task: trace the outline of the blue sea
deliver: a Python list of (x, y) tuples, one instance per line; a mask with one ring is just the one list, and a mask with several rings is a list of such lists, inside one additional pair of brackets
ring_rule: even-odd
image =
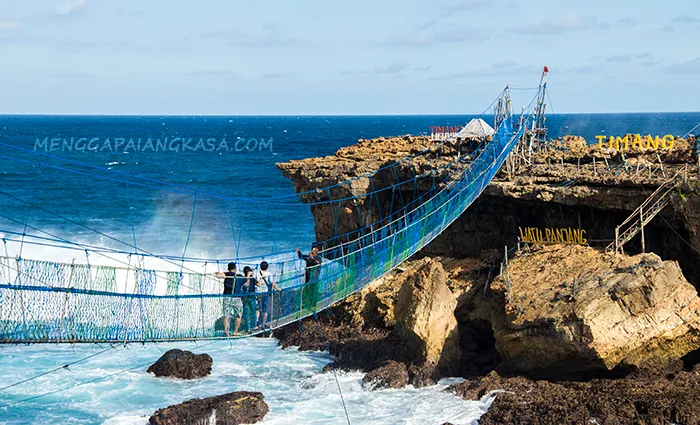
[[(257, 259), (298, 248), (307, 249), (315, 239), (310, 209), (297, 201), (292, 183), (274, 166), (278, 162), (330, 155), (360, 138), (429, 133), (431, 126), (461, 126), (474, 116), (210, 116), (0, 116), (0, 232), (2, 255), (70, 262), (112, 263), (115, 259), (99, 253), (98, 246), (129, 253), (135, 250), (177, 257), (204, 259), (218, 269), (230, 259), (248, 257)], [(121, 347), (65, 370), (0, 391), (0, 406), (55, 390), (61, 391), (0, 409), (0, 423), (84, 424), (105, 423), (143, 424), (155, 409), (189, 399), (241, 389), (263, 391), (272, 410), (263, 424), (305, 423), (310, 424), (345, 423), (333, 377), (320, 371), (330, 359), (327, 354), (278, 349), (274, 340), (256, 339), (198, 347), (188, 343)], [(344, 373), (339, 376), (353, 424), (409, 424), (438, 423), (473, 424), (487, 408), (490, 401), (466, 402), (441, 391), (449, 382), (430, 388), (367, 392), (360, 387), (361, 373)], [(700, 113), (668, 113), (660, 114), (596, 114), (550, 115), (547, 120), (550, 138), (573, 133), (595, 143), (595, 136), (633, 133), (683, 136), (700, 122)], [(32, 346), (0, 346), (0, 388), (101, 350), (93, 345), (36, 345)], [(215, 358), (212, 376), (196, 382), (161, 380), (145, 374), (146, 367), (131, 369), (158, 357), (163, 350), (174, 347), (209, 353)], [(106, 374), (110, 377), (95, 383), (83, 383)]]

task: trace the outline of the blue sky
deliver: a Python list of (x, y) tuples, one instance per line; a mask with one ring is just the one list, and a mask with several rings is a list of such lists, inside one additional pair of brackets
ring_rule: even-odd
[(0, 113), (123, 114), (442, 114), (482, 112), (504, 86), (535, 87), (543, 64), (549, 67), (548, 83), (554, 112), (581, 112), (700, 111), (700, 3), (696, 0), (649, 1), (573, 0), (535, 0), (527, 2), (508, 0), (356, 0), (349, 2), (305, 0), (204, 0), (200, 1), (70, 0), (3, 1), (0, 16), (0, 48), (2, 52)]

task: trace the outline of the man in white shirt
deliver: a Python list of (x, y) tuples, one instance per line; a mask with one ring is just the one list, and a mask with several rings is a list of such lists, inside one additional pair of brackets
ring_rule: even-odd
[(271, 311), (272, 305), (272, 291), (275, 290), (279, 291), (280, 289), (278, 285), (272, 281), (272, 276), (269, 270), (269, 264), (264, 260), (260, 265), (260, 271), (258, 277), (258, 285), (255, 289), (257, 293), (261, 294), (259, 298), (260, 308), (259, 325), (261, 329), (265, 328), (268, 315)]

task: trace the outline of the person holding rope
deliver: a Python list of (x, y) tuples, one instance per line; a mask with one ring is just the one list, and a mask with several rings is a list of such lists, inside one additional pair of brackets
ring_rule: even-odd
[(296, 250), (299, 258), (305, 261), (306, 265), (305, 278), (305, 286), (302, 293), (302, 308), (311, 311), (316, 311), (316, 307), (318, 302), (319, 293), (319, 281), (321, 258), (318, 254), (318, 247), (313, 247), (309, 255), (302, 254), (301, 250), (297, 248)]

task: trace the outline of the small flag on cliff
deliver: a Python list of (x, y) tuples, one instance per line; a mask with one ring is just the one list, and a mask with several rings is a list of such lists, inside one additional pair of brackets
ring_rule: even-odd
[(549, 70), (547, 66), (544, 66), (543, 73), (546, 74), (550, 71)]

